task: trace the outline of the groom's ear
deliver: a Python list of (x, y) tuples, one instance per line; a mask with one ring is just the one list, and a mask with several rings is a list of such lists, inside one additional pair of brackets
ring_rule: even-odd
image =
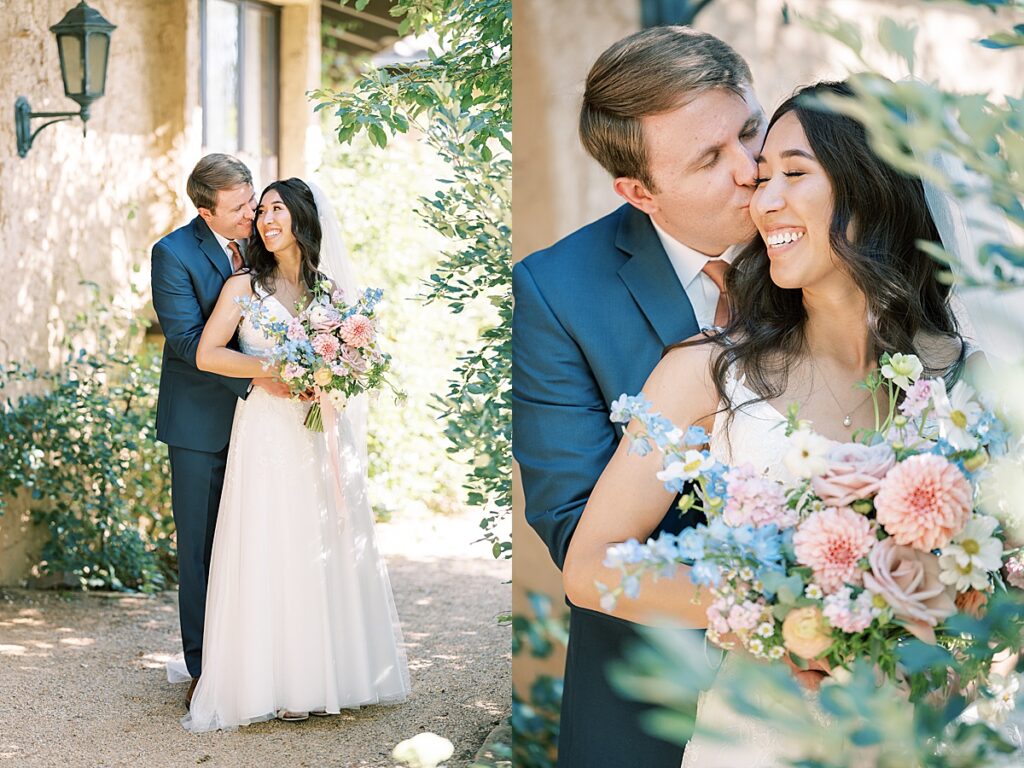
[(208, 224), (214, 216), (213, 212), (209, 209), (204, 207), (199, 207), (197, 211), (200, 217)]
[(635, 178), (625, 177), (617, 177), (612, 184), (615, 192), (633, 206), (650, 215), (656, 212), (658, 208), (651, 193), (644, 184)]

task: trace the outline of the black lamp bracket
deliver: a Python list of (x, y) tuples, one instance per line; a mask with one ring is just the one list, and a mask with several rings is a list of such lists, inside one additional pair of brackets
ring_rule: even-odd
[[(15, 102), (15, 115), (18, 155), (23, 158), (26, 156), (36, 136), (45, 128), (55, 123), (79, 117), (83, 120), (83, 136), (86, 136), (86, 127), (89, 116), (88, 108), (84, 107), (79, 112), (32, 112), (28, 100), (20, 95)], [(31, 120), (37, 118), (57, 118), (49, 120), (38, 127), (35, 131), (31, 131)]]

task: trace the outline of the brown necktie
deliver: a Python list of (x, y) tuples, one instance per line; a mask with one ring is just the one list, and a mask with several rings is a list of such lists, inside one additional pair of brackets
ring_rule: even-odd
[(718, 288), (720, 292), (714, 318), (715, 327), (723, 327), (727, 325), (730, 317), (730, 303), (725, 288), (725, 275), (731, 265), (719, 257), (707, 261), (702, 270)]
[(244, 263), (240, 251), (239, 247), (235, 241), (230, 241), (226, 244), (232, 255), (232, 268), (233, 272), (238, 272), (242, 267)]

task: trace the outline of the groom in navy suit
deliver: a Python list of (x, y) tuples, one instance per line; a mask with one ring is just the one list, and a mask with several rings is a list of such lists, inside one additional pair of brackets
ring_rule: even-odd
[[(755, 231), (748, 213), (764, 131), (764, 120), (746, 63), (724, 42), (684, 26), (648, 29), (615, 44), (599, 57), (588, 77), (580, 117), (580, 137), (587, 151), (611, 173), (615, 190), (628, 204), (515, 265), (513, 272), (513, 453), (520, 465), (528, 521), (545, 542), (556, 565), (562, 568), (571, 537), (601, 473), (621, 438), (609, 419), (610, 403), (622, 393), (637, 394), (666, 347), (720, 322), (729, 305), (721, 289), (731, 246), (749, 240)], [(683, 749), (648, 735), (638, 723), (643, 706), (619, 698), (607, 681), (606, 667), (635, 635), (633, 625), (592, 605), (570, 605), (570, 629), (559, 742), (559, 765), (563, 768), (679, 768)], [(696, 522), (668, 509), (659, 530), (677, 531)]]
[(179, 583), (179, 612), (185, 661), (192, 680), (185, 698), (189, 704), (201, 670), (207, 579), (235, 404), (257, 386), (281, 397), (288, 396), (288, 388), (275, 378), (236, 379), (200, 371), (196, 366), (196, 349), (206, 321), (212, 312), (226, 279), (244, 266), (243, 250), (252, 232), (256, 204), (250, 170), (240, 161), (228, 155), (212, 154), (201, 159), (188, 178), (187, 191), (198, 212), (198, 217), (158, 241), (152, 250), (152, 289), (154, 306), (165, 338), (157, 411), (157, 438), (168, 445), (172, 477), (172, 504), (177, 536)]

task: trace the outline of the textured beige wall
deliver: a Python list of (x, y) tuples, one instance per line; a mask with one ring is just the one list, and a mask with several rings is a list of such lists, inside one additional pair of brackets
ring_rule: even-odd
[[(93, 104), (86, 138), (78, 119), (45, 128), (25, 159), (17, 156), (13, 117), (14, 98), (24, 94), (35, 111), (72, 111), (78, 105), (64, 97), (55, 40), (49, 29), (75, 4), (75, 0), (7, 0), (0, 18), (0, 77), (9, 100), (0, 120), (0, 320), (0, 363), (24, 359), (45, 367), (58, 363), (66, 322), (87, 303), (87, 295), (78, 283), (83, 277), (96, 282), (126, 311), (153, 315), (149, 305), (149, 249), (155, 241), (196, 214), (184, 191), (187, 175), (202, 154), (199, 79), (199, 0), (96, 0), (90, 3), (117, 27), (112, 37), (106, 95)], [(305, 175), (316, 166), (309, 149), (314, 115), (303, 94), (319, 85), (319, 4), (313, 0), (282, 0), (281, 172), (286, 175)], [(41, 537), (27, 528), (22, 506), (0, 515), (0, 585), (22, 579), (36, 558)], [(132, 283), (142, 292), (133, 298)]]
[[(564, 0), (554, 4), (536, 0), (513, 0), (514, 126), (516, 145), (513, 158), (514, 226), (513, 257), (517, 261), (617, 207), (622, 201), (613, 194), (608, 176), (581, 148), (576, 135), (576, 121), (584, 80), (593, 61), (610, 43), (639, 29), (639, 2)], [(1024, 89), (1020, 52), (990, 52), (970, 42), (1024, 21), (1024, 14), (992, 13), (985, 9), (928, 3), (917, 0), (888, 1), (836, 0), (827, 7), (843, 18), (860, 21), (868, 32), (867, 20), (886, 15), (920, 26), (918, 76), (952, 89), (1021, 96)], [(769, 115), (777, 104), (799, 86), (825, 77), (840, 78), (863, 67), (837, 44), (796, 23), (782, 24), (782, 0), (715, 0), (698, 17), (696, 26), (717, 36), (734, 46), (751, 64), (758, 94)], [(542, 543), (523, 518), (521, 490), (515, 487), (513, 528), (515, 541), (513, 611), (527, 614), (526, 590), (550, 593), (556, 608), (562, 605), (560, 578)], [(514, 660), (513, 684), (524, 693), (535, 675), (543, 673), (559, 674), (564, 663), (562, 656), (540, 663), (524, 654)], [(881, 57), (877, 44), (865, 46), (867, 59), (895, 79), (905, 75), (895, 60)], [(819, 8), (824, 4), (810, 0), (789, 0), (790, 11)]]
[[(0, 361), (25, 360), (47, 367), (58, 361), (66, 322), (87, 304), (88, 295), (78, 283), (84, 278), (95, 281), (127, 311), (141, 307), (128, 288), (133, 281), (144, 287), (149, 272), (133, 273), (134, 266), (146, 264), (147, 252), (157, 233), (167, 232), (183, 215), (178, 192), (184, 138), (186, 65), (184, 41), (189, 29), (185, 0), (108, 0), (94, 5), (117, 27), (113, 34), (105, 96), (93, 104), (86, 138), (78, 118), (44, 129), (25, 158), (18, 158), (13, 121), (13, 100), (23, 94), (36, 111), (72, 111), (78, 105), (64, 98), (55, 39), (49, 29), (74, 4), (69, 0), (14, 1), (0, 15), (0, 76), (9, 99), (0, 122), (0, 236), (3, 279), (0, 283)], [(22, 579), (36, 554), (41, 537), (28, 529), (21, 505), (0, 516), (0, 584)]]

